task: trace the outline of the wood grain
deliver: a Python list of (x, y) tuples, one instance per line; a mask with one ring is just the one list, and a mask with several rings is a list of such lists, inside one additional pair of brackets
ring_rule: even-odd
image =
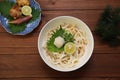
[(58, 72), (48, 67), (41, 59), (39, 55), (1, 55), (0, 58), (0, 78), (4, 78), (21, 77), (47, 77), (45, 78), (50, 77), (65, 77), (67, 78), (72, 77), (70, 78), (75, 77), (77, 78), (82, 77), (119, 77), (120, 75), (120, 65), (119, 63), (120, 59), (120, 55), (118, 54), (93, 54), (92, 58), (90, 60), (85, 66), (80, 69), (77, 70), (77, 71), (66, 73)]
[(37, 2), (39, 2), (41, 6), (42, 9), (45, 10), (72, 10), (85, 9), (83, 10), (88, 9), (103, 9), (107, 6), (105, 5), (112, 5), (110, 6), (115, 7), (120, 6), (119, 2), (120, 4), (120, 0), (98, 0), (100, 1), (96, 0), (37, 0)]
[[(9, 78), (7, 79), (1, 78), (1, 80), (73, 80), (72, 78)], [(74, 80), (115, 80), (120, 80), (120, 78), (74, 78)]]

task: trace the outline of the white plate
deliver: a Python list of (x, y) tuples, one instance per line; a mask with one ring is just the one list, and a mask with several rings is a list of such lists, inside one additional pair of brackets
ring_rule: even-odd
[[(91, 32), (89, 28), (84, 22), (77, 18), (69, 16), (61, 16), (57, 17), (49, 21), (42, 29), (39, 35), (38, 40), (38, 47), (39, 53), (41, 57), (46, 64), (53, 69), (58, 70), (56, 71), (66, 72), (73, 71), (80, 68), (87, 63), (91, 56), (93, 51), (94, 45), (94, 40)], [(81, 57), (79, 62), (75, 67), (69, 68), (65, 69), (67, 68), (56, 67), (58, 66), (51, 64), (49, 60), (47, 59), (45, 51), (42, 47), (42, 44), (46, 41), (47, 33), (47, 32), (53, 28), (54, 28), (64, 23), (65, 23), (76, 24), (78, 28), (82, 30), (86, 33), (86, 37), (88, 41), (88, 44), (85, 50), (85, 54)]]

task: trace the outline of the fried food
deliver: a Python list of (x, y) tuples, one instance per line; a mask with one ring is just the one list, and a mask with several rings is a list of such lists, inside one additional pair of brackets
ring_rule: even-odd
[(20, 7), (18, 5), (14, 5), (10, 10), (9, 14), (11, 14), (9, 15), (15, 19), (19, 18), (22, 14), (21, 11)]
[(16, 0), (16, 2), (20, 7), (23, 6), (29, 6), (30, 5), (30, 1), (28, 0)]

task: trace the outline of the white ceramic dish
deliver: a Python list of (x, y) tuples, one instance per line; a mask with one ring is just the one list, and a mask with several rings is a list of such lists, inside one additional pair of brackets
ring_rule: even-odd
[[(91, 56), (93, 51), (94, 45), (94, 40), (91, 32), (89, 28), (84, 22), (77, 18), (69, 16), (61, 16), (57, 17), (49, 21), (42, 29), (39, 35), (38, 40), (38, 47), (39, 53), (41, 57), (46, 64), (53, 69), (58, 70), (56, 71), (66, 72), (73, 71), (80, 68), (87, 63)], [(79, 63), (75, 66), (71, 68), (65, 69), (67, 68), (62, 68), (58, 67), (55, 65), (51, 64), (49, 60), (47, 59), (45, 51), (42, 47), (42, 45), (44, 42), (45, 40), (46, 42), (46, 38), (48, 30), (49, 30), (62, 24), (64, 23), (67, 23), (76, 24), (78, 28), (83, 30), (86, 34), (86, 37), (88, 41), (88, 44), (85, 50), (85, 54), (81, 57)]]

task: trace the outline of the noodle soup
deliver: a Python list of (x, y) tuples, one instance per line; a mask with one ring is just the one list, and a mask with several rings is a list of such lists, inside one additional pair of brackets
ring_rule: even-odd
[[(46, 53), (48, 59), (52, 64), (57, 66), (59, 67), (66, 68), (70, 68), (76, 66), (78, 64), (80, 57), (81, 57), (83, 56), (85, 52), (85, 48), (88, 43), (88, 41), (87, 41), (85, 32), (82, 32), (84, 31), (78, 29), (75, 24), (67, 24), (65, 23), (61, 25), (48, 31), (47, 35), (47, 39), (46, 43), (43, 43), (43, 46), (42, 46)], [(73, 37), (74, 40), (70, 42), (73, 43), (75, 46), (75, 51), (71, 54), (70, 50), (73, 50), (73, 48), (69, 49), (69, 52), (65, 51), (65, 45), (68, 43), (71, 43), (68, 41), (67, 43), (67, 40), (65, 40), (65, 42), (62, 47), (64, 48), (62, 51), (56, 51), (52, 50), (54, 51), (49, 50), (49, 47), (48, 42), (55, 32), (61, 28), (67, 33), (70, 33)], [(56, 37), (59, 36), (68, 35), (66, 34), (61, 33), (64, 31), (59, 32), (61, 31), (58, 32), (63, 35), (57, 35)], [(62, 44), (62, 42), (58, 41), (58, 43)], [(68, 48), (72, 46), (70, 45), (68, 45)], [(52, 42), (50, 42), (54, 45), (54, 41), (55, 41), (54, 39), (53, 44)], [(51, 45), (50, 47), (52, 47)]]
[(73, 71), (80, 68), (87, 63), (91, 56), (93, 51), (94, 43), (93, 37), (91, 32), (88, 26), (83, 22), (79, 19), (74, 17), (68, 16), (60, 16), (51, 20), (46, 24), (45, 25), (42, 29), (39, 35), (38, 42), (38, 47), (39, 53), (44, 62), (50, 67), (55, 70), (65, 72)]

